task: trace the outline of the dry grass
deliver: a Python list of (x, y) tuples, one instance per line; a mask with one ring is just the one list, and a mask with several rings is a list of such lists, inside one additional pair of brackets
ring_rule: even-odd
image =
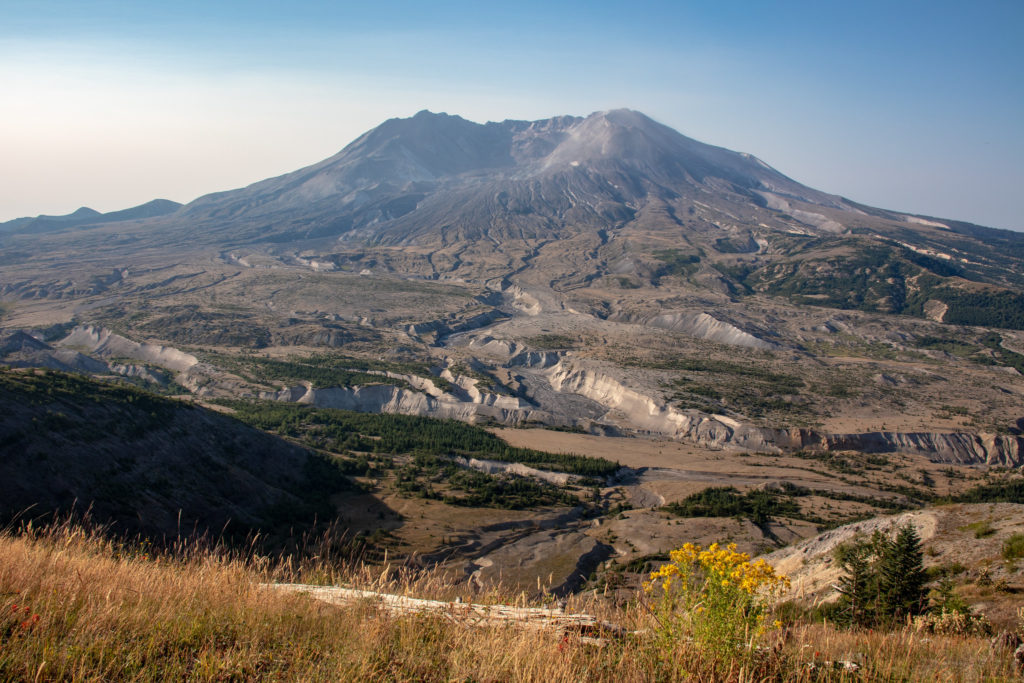
[[(182, 546), (156, 557), (68, 523), (46, 529), (4, 533), (0, 541), (0, 680), (238, 680), (553, 681), (976, 680), (1012, 678), (1013, 672), (1007, 655), (991, 653), (985, 640), (916, 635), (912, 633), (848, 633), (820, 625), (796, 626), (772, 648), (728, 662), (713, 662), (687, 643), (659, 652), (645, 636), (593, 646), (559, 634), (500, 626), (476, 629), (437, 617), (388, 617), (367, 604), (335, 608), (296, 594), (282, 594), (259, 587), (265, 580), (345, 579), (350, 585), (443, 598), (458, 592), (433, 578), (365, 570), (341, 574), (311, 563), (301, 567), (209, 549)], [(645, 611), (639, 606), (616, 609), (579, 596), (569, 610), (586, 610), (630, 628), (650, 627)], [(852, 674), (820, 666), (828, 659), (860, 661), (861, 673)], [(473, 600), (500, 599), (498, 593)]]

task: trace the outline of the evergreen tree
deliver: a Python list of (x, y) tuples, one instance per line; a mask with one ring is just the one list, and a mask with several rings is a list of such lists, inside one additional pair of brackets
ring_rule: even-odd
[(927, 608), (927, 591), (925, 587), (928, 579), (923, 566), (923, 555), (920, 539), (912, 525), (907, 524), (899, 529), (895, 538), (891, 539), (879, 530), (869, 538), (838, 547), (835, 559), (844, 572), (836, 586), (841, 595), (836, 605), (838, 611), (851, 625), (866, 626), (888, 623), (922, 613)]
[(937, 585), (929, 594), (932, 610), (938, 614), (949, 613), (968, 615), (972, 613), (970, 606), (956, 591), (953, 579), (948, 575), (943, 575), (939, 580)]
[(880, 556), (878, 572), (878, 616), (882, 619), (898, 620), (910, 615), (916, 615), (925, 611), (927, 591), (924, 585), (929, 581), (923, 565), (923, 553), (920, 539), (912, 525), (908, 523), (900, 528), (895, 538), (886, 544)]
[(837, 587), (841, 595), (839, 602), (840, 613), (854, 625), (864, 626), (872, 624), (875, 619), (875, 605), (877, 594), (877, 582), (872, 560), (872, 547), (870, 543), (860, 542), (846, 548), (836, 557), (845, 574), (839, 578)]

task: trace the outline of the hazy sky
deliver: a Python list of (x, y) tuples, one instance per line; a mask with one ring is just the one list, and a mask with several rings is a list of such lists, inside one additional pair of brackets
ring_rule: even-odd
[(67, 213), (85, 204), (103, 212), (128, 207), (158, 197), (184, 201), (284, 173), (332, 155), (359, 134), (390, 117), (409, 116), (421, 109), (459, 114), (471, 120), (534, 119), (620, 107), (631, 107), (702, 141), (754, 154), (800, 182), (871, 205), (1024, 230), (1024, 0), (747, 1), (667, 2), (391, 2), (228, 1), (0, 0), (0, 221), (23, 215)]

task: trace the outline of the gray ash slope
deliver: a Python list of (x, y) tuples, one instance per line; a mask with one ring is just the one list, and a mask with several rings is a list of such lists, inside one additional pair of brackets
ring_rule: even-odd
[(704, 194), (721, 194), (740, 205), (760, 201), (757, 191), (768, 191), (825, 207), (849, 208), (843, 200), (803, 187), (753, 157), (697, 142), (631, 110), (617, 110), (584, 117), (559, 117), (546, 120), (477, 124), (455, 116), (422, 112), (409, 119), (393, 119), (361, 136), (338, 154), (315, 165), (235, 191), (209, 195), (190, 203), (177, 217), (218, 230), (232, 228), (232, 239), (292, 239), (304, 236), (358, 237), (382, 244), (423, 243), (487, 238), (499, 240), (559, 237), (576, 230), (607, 228), (634, 219), (643, 205), (654, 201), (671, 202)]

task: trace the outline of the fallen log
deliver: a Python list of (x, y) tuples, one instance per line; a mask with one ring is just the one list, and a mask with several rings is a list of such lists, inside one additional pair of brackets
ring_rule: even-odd
[(566, 613), (563, 608), (536, 608), (478, 604), (455, 601), (438, 601), (350, 588), (301, 584), (262, 584), (274, 590), (306, 594), (315, 599), (335, 605), (349, 605), (361, 601), (372, 601), (380, 610), (396, 615), (432, 614), (472, 626), (486, 626), (503, 623), (529, 628), (555, 630), (579, 635), (583, 640), (598, 643), (605, 638), (621, 638), (633, 632), (615, 624), (599, 620), (595, 615)]

